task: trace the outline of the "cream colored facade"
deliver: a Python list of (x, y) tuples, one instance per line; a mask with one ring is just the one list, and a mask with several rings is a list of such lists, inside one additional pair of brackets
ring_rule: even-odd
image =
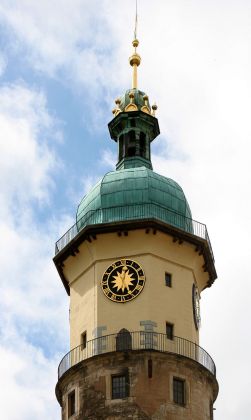
[[(86, 332), (88, 341), (101, 335), (116, 334), (123, 328), (132, 331), (140, 331), (144, 329), (142, 325), (146, 321), (150, 321), (154, 324), (153, 332), (166, 333), (166, 321), (174, 325), (174, 335), (181, 337), (196, 343), (199, 341), (198, 331), (195, 326), (193, 314), (192, 291), (193, 283), (198, 286), (199, 291), (204, 289), (208, 280), (208, 274), (203, 270), (204, 258), (195, 251), (195, 246), (187, 242), (182, 243), (174, 242), (172, 236), (159, 231), (146, 233), (145, 229), (128, 231), (128, 236), (120, 236), (116, 233), (105, 233), (97, 235), (97, 239), (91, 242), (85, 241), (79, 247), (79, 253), (75, 256), (68, 257), (64, 263), (64, 275), (70, 285), (70, 327), (71, 349), (81, 344), (81, 334)], [(101, 286), (102, 277), (108, 266), (115, 261), (124, 257), (137, 261), (143, 268), (146, 278), (144, 289), (135, 299), (125, 303), (119, 303), (111, 301), (104, 295)], [(172, 287), (166, 287), (165, 282), (165, 271), (172, 274)]]

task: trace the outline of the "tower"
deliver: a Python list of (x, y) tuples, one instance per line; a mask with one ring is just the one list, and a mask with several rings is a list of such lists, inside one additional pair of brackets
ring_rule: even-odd
[(56, 244), (56, 253), (54, 261), (65, 288), (70, 297), (70, 350), (59, 364), (56, 394), (62, 409), (62, 419), (108, 419), (112, 420), (127, 419), (211, 420), (213, 416), (213, 404), (219, 392), (214, 362), (207, 352), (199, 346), (200, 309), (200, 293), (212, 285), (216, 277), (213, 253), (206, 226), (193, 220), (189, 206), (183, 191), (177, 182), (153, 172), (151, 160), (151, 142), (159, 135), (159, 125), (155, 115), (157, 105), (150, 106), (148, 96), (137, 87), (137, 70), (141, 60), (137, 50), (139, 43), (136, 37), (133, 42), (133, 53), (129, 61), (133, 69), (132, 88), (115, 101), (116, 105), (112, 119), (108, 126), (111, 138), (118, 144), (118, 159), (116, 170), (106, 174), (81, 201), (77, 209), (76, 222)]

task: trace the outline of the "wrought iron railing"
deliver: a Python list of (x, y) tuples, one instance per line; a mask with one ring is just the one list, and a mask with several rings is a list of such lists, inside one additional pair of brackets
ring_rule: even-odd
[(170, 225), (206, 240), (208, 243), (210, 251), (213, 261), (214, 261), (213, 253), (206, 225), (180, 214), (153, 203), (145, 203), (143, 204), (120, 206), (98, 209), (89, 211), (72, 226), (56, 243), (55, 250), (55, 254), (58, 254), (70, 241), (74, 239), (83, 228), (90, 225), (94, 225), (102, 223), (118, 222), (122, 221), (152, 219), (160, 220)]
[(87, 342), (85, 346), (81, 345), (73, 349), (64, 356), (59, 365), (58, 370), (58, 379), (69, 369), (82, 361), (98, 355), (118, 351), (147, 350), (156, 351), (164, 353), (170, 353), (186, 357), (197, 362), (203, 366), (215, 376), (216, 374), (216, 369), (214, 361), (206, 351), (195, 343), (180, 337), (173, 336), (173, 339), (168, 339), (166, 334), (152, 332), (138, 331), (124, 334), (118, 333), (97, 338)]

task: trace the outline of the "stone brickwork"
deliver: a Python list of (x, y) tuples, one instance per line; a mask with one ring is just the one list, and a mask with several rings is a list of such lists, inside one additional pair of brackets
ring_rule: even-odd
[[(210, 420), (210, 402), (216, 399), (218, 392), (218, 384), (214, 376), (202, 366), (193, 360), (181, 356), (151, 351), (131, 351), (127, 352), (116, 352), (97, 356), (82, 362), (67, 371), (60, 379), (56, 387), (56, 394), (59, 402), (62, 407), (62, 420), (68, 419), (67, 402), (69, 392), (75, 389), (77, 410), (76, 415), (70, 417), (71, 420), (108, 420), (133, 419), (145, 420), (149, 419), (158, 420)], [(129, 382), (129, 397), (124, 399), (111, 399), (111, 376), (128, 372)], [(181, 406), (173, 402), (173, 376), (185, 380), (186, 405)], [(151, 360), (152, 370), (152, 377), (149, 377), (149, 360)]]

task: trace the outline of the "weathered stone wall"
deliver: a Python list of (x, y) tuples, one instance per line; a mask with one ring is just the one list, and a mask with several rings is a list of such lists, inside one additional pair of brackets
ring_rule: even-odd
[[(77, 414), (71, 417), (72, 420), (87, 420), (105, 419), (109, 420), (134, 419), (144, 420), (148, 419), (159, 420), (210, 420), (210, 402), (216, 399), (218, 391), (218, 383), (212, 374), (196, 362), (187, 358), (171, 354), (146, 351), (131, 351), (129, 352), (118, 352), (97, 356), (82, 362), (67, 371), (59, 381), (56, 388), (57, 397), (62, 407), (62, 420), (68, 419), (67, 406), (67, 397), (69, 392), (75, 388), (77, 399)], [(111, 375), (120, 374), (128, 370), (130, 387), (129, 398), (116, 400), (111, 399)], [(184, 407), (173, 403), (173, 376), (186, 380), (186, 403)], [(152, 378), (148, 378), (148, 360), (152, 360)]]

